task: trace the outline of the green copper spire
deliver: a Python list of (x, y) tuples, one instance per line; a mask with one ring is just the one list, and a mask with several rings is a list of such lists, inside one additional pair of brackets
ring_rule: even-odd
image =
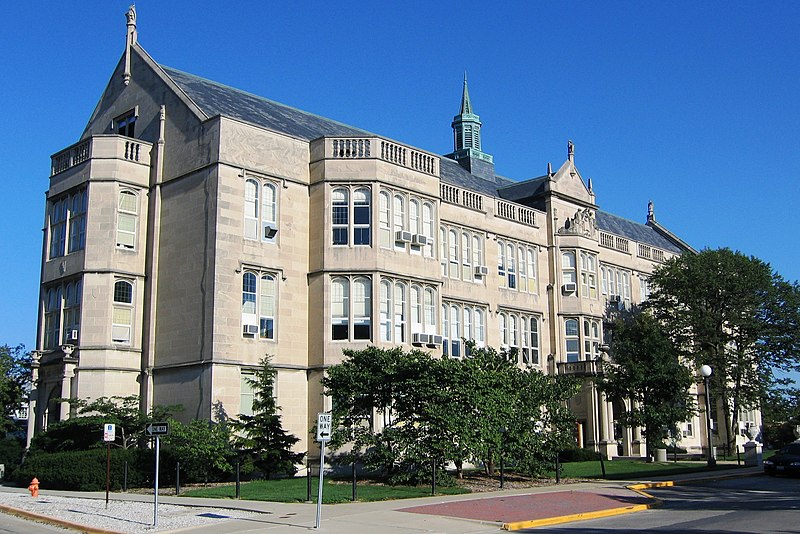
[(469, 95), (466, 72), (465, 71), (463, 86), (460, 111), (459, 115), (455, 116), (451, 125), (454, 131), (455, 139), (454, 151), (466, 149), (470, 149), (481, 150), (481, 140), (480, 133), (481, 123), (478, 115), (473, 113), (471, 102)]
[(455, 160), (464, 168), (474, 175), (489, 180), (494, 180), (493, 157), (481, 151), (481, 122), (479, 116), (474, 114), (468, 89), (467, 76), (466, 71), (464, 77), (460, 109), (459, 115), (455, 115), (451, 124), (454, 134), (454, 152), (446, 156)]
[(460, 111), (460, 115), (472, 114), (472, 108), (469, 95), (468, 89), (467, 78), (467, 74), (465, 70), (464, 77), (461, 106)]

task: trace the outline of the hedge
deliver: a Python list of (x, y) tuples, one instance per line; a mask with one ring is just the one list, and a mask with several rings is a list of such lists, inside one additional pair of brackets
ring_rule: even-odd
[[(14, 482), (20, 486), (27, 486), (34, 477), (38, 478), (41, 489), (60, 489), (80, 491), (95, 491), (104, 490), (106, 486), (106, 457), (107, 453), (105, 448), (97, 448), (92, 450), (49, 453), (37, 452), (30, 453), (14, 474)], [(128, 487), (145, 487), (152, 484), (154, 469), (154, 451), (147, 449), (127, 449), (111, 448), (110, 480), (112, 490), (122, 489), (124, 477), (124, 463), (128, 461)]]

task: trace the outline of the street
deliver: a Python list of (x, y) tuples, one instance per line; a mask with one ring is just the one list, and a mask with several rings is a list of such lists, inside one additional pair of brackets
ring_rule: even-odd
[(71, 531), (57, 527), (34, 522), (10, 515), (4, 513), (0, 513), (0, 534), (29, 534), (33, 532), (40, 533), (53, 533), (64, 534)]
[(648, 492), (665, 503), (661, 508), (604, 519), (586, 521), (522, 531), (556, 533), (580, 532), (586, 534), (604, 533), (610, 531), (620, 534), (648, 531), (671, 534), (690, 532), (729, 532), (762, 534), (796, 532), (800, 531), (800, 480), (793, 478), (758, 476), (692, 485), (653, 489)]

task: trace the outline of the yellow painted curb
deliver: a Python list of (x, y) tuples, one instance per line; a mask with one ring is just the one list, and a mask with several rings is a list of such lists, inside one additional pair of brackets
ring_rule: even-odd
[(655, 503), (640, 505), (635, 505), (592, 512), (588, 512), (535, 520), (506, 523), (501, 526), (503, 530), (511, 531), (552, 525), (576, 521), (594, 519), (608, 517), (646, 510), (661, 504), (660, 501)]
[(1, 512), (44, 523), (54, 525), (88, 534), (123, 534), (116, 531), (91, 527), (58, 519), (28, 511), (19, 509), (4, 505), (0, 505), (0, 512)]
[(629, 506), (562, 516), (533, 520), (505, 523), (501, 526), (503, 530), (510, 531), (560, 524), (570, 522), (602, 518), (642, 511), (661, 506), (664, 502), (641, 490), (657, 487), (673, 486), (675, 484), (671, 481), (664, 482), (627, 485), (626, 488), (631, 490), (653, 500), (653, 502), (646, 504)]

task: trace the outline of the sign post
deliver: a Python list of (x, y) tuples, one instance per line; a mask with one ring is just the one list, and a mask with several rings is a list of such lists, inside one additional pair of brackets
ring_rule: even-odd
[(105, 508), (108, 509), (110, 481), (110, 446), (111, 442), (115, 441), (115, 424), (111, 423), (104, 423), (104, 430), (103, 439), (107, 445), (107, 459), (106, 482), (106, 495)]
[(153, 526), (158, 527), (158, 498), (159, 476), (160, 444), (160, 437), (169, 434), (170, 428), (168, 422), (149, 423), (145, 428), (145, 432), (148, 437), (155, 437), (155, 465), (154, 488), (154, 521)]
[(332, 426), (332, 415), (329, 411), (324, 413), (318, 413), (317, 426), (317, 433), (316, 438), (320, 443), (320, 464), (319, 481), (315, 528), (319, 529), (321, 522), (321, 508), (323, 497), (323, 480), (324, 464), (325, 444), (330, 441)]

